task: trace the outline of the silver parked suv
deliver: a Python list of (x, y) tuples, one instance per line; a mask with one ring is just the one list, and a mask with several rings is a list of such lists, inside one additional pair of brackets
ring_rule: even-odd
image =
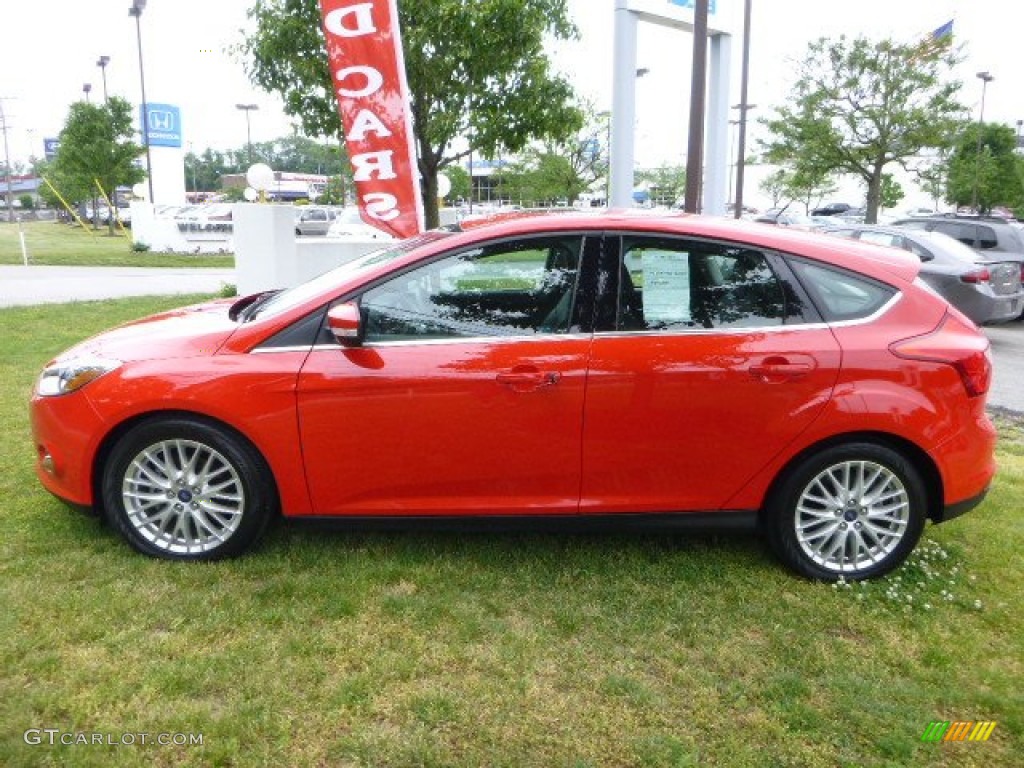
[[(893, 226), (946, 234), (974, 250), (980, 257), (979, 263), (983, 263), (991, 270), (993, 287), (998, 295), (1007, 295), (1013, 290), (1018, 290), (1024, 268), (1024, 243), (1019, 229), (1002, 218), (957, 214), (946, 214), (931, 216), (904, 218), (893, 222)], [(1011, 288), (1015, 282), (1018, 288)]]

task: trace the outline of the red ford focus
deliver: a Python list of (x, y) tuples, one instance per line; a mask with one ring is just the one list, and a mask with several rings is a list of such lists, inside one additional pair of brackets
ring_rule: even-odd
[(692, 216), (611, 215), (531, 217), (459, 231), (433, 231), (352, 262), (296, 288), (180, 309), (120, 327), (84, 342), (45, 366), (30, 404), (40, 480), (57, 497), (99, 510), (138, 551), (181, 561), (234, 556), (254, 543), (272, 518), (447, 518), (527, 516), (600, 521), (758, 526), (782, 561), (805, 576), (823, 579), (873, 577), (895, 568), (915, 546), (926, 520), (942, 522), (979, 504), (993, 476), (995, 431), (984, 411), (991, 370), (987, 341), (974, 325), (917, 279), (919, 260), (899, 252), (805, 233)]

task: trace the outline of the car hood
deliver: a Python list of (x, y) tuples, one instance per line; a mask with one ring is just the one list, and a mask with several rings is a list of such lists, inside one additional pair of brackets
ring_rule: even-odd
[(130, 322), (90, 338), (64, 352), (57, 360), (63, 360), (89, 355), (116, 359), (124, 362), (166, 358), (185, 358), (214, 355), (237, 328), (237, 323), (229, 319), (229, 311), (235, 300), (224, 299), (175, 309)]

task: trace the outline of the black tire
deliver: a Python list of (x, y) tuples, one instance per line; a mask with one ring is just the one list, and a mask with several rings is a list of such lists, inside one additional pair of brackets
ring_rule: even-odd
[(268, 467), (259, 452), (247, 441), (223, 427), (184, 417), (178, 417), (142, 422), (118, 440), (102, 469), (102, 497), (106, 519), (137, 551), (160, 558), (190, 561), (213, 560), (238, 555), (257, 541), (278, 509), (277, 493)]
[[(914, 548), (922, 532), (926, 517), (927, 495), (920, 473), (903, 455), (887, 447), (872, 443), (850, 443), (831, 447), (802, 459), (787, 472), (771, 495), (764, 511), (764, 530), (771, 548), (788, 567), (809, 578), (827, 581), (868, 579), (880, 576), (899, 566)], [(868, 491), (859, 495), (858, 488)]]

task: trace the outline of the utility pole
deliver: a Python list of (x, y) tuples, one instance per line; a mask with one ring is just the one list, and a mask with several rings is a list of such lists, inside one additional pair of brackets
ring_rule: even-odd
[(708, 21), (709, 0), (696, 0), (693, 39), (691, 91), (684, 209), (690, 213), (700, 213), (700, 195), (703, 178), (703, 152), (707, 59)]
[(13, 204), (13, 200), (12, 167), (11, 169), (8, 139), (8, 126), (6, 116), (3, 107), (3, 99), (0, 97), (0, 128), (3, 134), (5, 173), (6, 181), (8, 220), (13, 223), (15, 219)]

